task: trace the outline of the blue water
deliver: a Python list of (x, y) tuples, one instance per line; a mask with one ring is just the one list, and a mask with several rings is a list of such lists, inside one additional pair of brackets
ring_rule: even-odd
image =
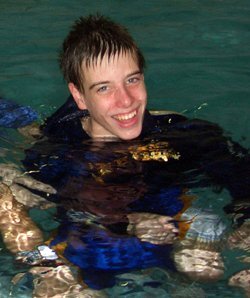
[[(60, 0), (38, 0), (8, 1), (0, 0), (0, 95), (31, 106), (40, 113), (41, 119), (52, 113), (67, 97), (68, 92), (57, 65), (57, 57), (62, 41), (74, 20), (81, 15), (98, 12), (105, 14), (127, 26), (143, 51), (147, 60), (146, 79), (150, 109), (160, 109), (175, 110), (191, 117), (198, 117), (218, 123), (225, 129), (226, 133), (246, 147), (250, 145), (249, 133), (250, 129), (249, 109), (250, 110), (250, 0), (207, 1), (203, 0), (147, 1), (116, 0), (96, 1), (76, 0), (72, 1)], [(24, 144), (19, 144), (10, 152), (11, 145), (5, 139), (1, 141), (0, 155), (6, 159), (18, 162)], [(212, 297), (219, 292), (219, 297), (241, 297), (240, 291), (230, 289), (220, 293), (220, 283), (217, 288), (205, 297)], [(11, 263), (11, 256), (0, 256), (0, 258)], [(123, 297), (136, 297), (131, 295)], [(4, 276), (1, 283), (5, 282)]]

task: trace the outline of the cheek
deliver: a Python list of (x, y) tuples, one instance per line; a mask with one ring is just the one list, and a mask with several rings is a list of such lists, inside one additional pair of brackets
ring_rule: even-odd
[(138, 100), (143, 101), (141, 102), (146, 102), (147, 98), (147, 92), (145, 86), (146, 85), (141, 86), (137, 91), (137, 96)]
[(95, 115), (95, 117), (100, 118), (106, 117), (104, 116), (110, 112), (108, 111), (112, 111), (114, 105), (113, 105), (111, 100), (108, 100), (104, 98), (101, 98), (97, 101), (95, 101), (91, 103), (91, 107), (92, 115)]

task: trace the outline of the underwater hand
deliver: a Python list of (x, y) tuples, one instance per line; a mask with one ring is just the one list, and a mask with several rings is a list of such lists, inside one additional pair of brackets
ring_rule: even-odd
[(24, 173), (13, 164), (8, 164), (0, 163), (0, 177), (2, 178), (2, 182), (10, 187), (11, 190), (17, 201), (28, 207), (38, 207), (42, 209), (47, 208), (54, 206), (54, 204), (49, 202), (43, 197), (33, 193), (27, 189), (28, 188), (39, 191), (47, 195), (52, 194), (56, 194), (56, 190), (49, 185), (36, 180), (24, 172)]
[(145, 241), (154, 244), (159, 245), (172, 244), (177, 237), (178, 230), (172, 222), (173, 218), (156, 214), (146, 213), (134, 213), (127, 215), (129, 220), (129, 224), (127, 228), (128, 233), (131, 235), (137, 236), (141, 241)]

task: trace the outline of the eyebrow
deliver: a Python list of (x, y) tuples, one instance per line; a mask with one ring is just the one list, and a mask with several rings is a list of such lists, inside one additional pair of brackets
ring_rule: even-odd
[[(99, 85), (104, 85), (110, 83), (110, 81), (98, 81), (100, 82), (96, 82), (90, 85), (89, 90), (91, 90), (95, 87)], [(142, 71), (138, 70), (129, 74), (124, 78), (127, 78), (133, 76), (133, 75), (142, 74)]]

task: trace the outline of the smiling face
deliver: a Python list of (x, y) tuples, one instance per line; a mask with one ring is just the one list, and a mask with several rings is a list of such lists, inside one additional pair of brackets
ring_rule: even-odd
[(92, 64), (83, 70), (83, 87), (84, 93), (80, 92), (73, 83), (69, 83), (69, 89), (77, 104), (80, 109), (88, 109), (90, 116), (90, 121), (87, 126), (87, 132), (92, 137), (117, 137), (124, 140), (130, 140), (139, 136), (142, 129), (142, 125), (147, 99), (147, 95), (143, 75), (139, 68), (135, 58), (129, 53), (121, 53), (111, 57), (105, 56), (100, 60), (99, 58), (94, 65)]

